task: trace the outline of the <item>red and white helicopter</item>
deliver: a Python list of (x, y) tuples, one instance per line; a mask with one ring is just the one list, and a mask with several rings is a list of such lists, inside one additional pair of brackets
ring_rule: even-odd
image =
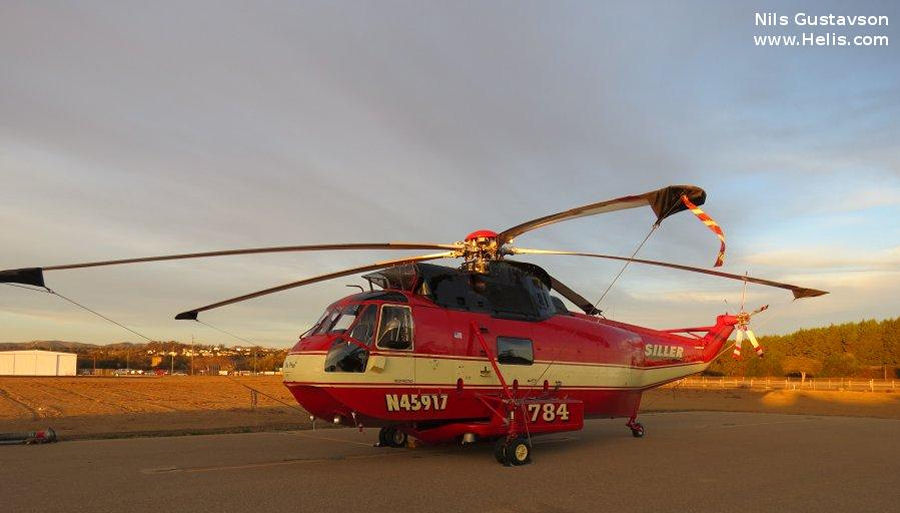
[[(358, 243), (256, 248), (138, 258), (0, 271), (0, 281), (45, 287), (43, 272), (121, 264), (259, 253), (336, 250), (438, 250), (442, 252), (389, 260), (300, 280), (185, 311), (175, 319), (197, 320), (199, 313), (304, 285), (367, 272), (370, 290), (345, 297), (328, 306), (318, 322), (298, 340), (283, 363), (284, 383), (311, 417), (357, 427), (380, 427), (380, 445), (401, 447), (412, 437), (428, 444), (495, 440), (495, 456), (499, 462), (515, 466), (531, 461), (531, 436), (581, 429), (585, 418), (626, 418), (634, 437), (642, 437), (645, 428), (635, 420), (644, 391), (705, 370), (720, 353), (733, 330), (745, 330), (750, 314), (719, 315), (711, 326), (656, 330), (605, 319), (595, 305), (533, 264), (508, 259), (514, 255), (563, 255), (617, 260), (694, 272), (790, 290), (796, 299), (823, 295), (827, 292), (757, 278), (664, 262), (592, 253), (529, 249), (511, 246), (514, 238), (532, 230), (570, 219), (648, 205), (657, 216), (655, 227), (668, 216), (690, 208), (704, 219), (696, 205), (704, 204), (706, 193), (696, 186), (680, 185), (588, 205), (532, 220), (498, 233), (486, 230), (474, 231), (461, 242), (449, 244), (413, 243)], [(463, 258), (460, 268), (433, 265), (426, 261)], [(555, 293), (565, 298), (583, 311), (570, 313)]]

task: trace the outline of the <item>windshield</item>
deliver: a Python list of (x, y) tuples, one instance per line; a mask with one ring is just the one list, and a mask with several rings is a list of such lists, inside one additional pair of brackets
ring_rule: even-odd
[(339, 316), (335, 319), (328, 331), (328, 333), (343, 333), (352, 326), (356, 318), (356, 316), (359, 310), (359, 305), (353, 305), (345, 307), (341, 312)]
[(309, 335), (316, 335), (328, 333), (341, 333), (347, 330), (353, 323), (359, 310), (359, 305), (350, 305), (340, 309), (336, 308), (325, 312), (320, 320), (310, 332)]
[(354, 327), (351, 321), (344, 328), (340, 327), (345, 317), (356, 318), (359, 308), (355, 309), (352, 314), (342, 315), (332, 329), (332, 332), (344, 332), (352, 325), (352, 330), (349, 334), (343, 335), (334, 340), (326, 357), (325, 372), (365, 372), (368, 356), (368, 349), (371, 345), (374, 337), (377, 307), (373, 305), (366, 305), (359, 316), (359, 320)]
[(332, 311), (326, 310), (312, 326), (307, 330), (300, 335), (300, 339), (308, 335), (316, 334), (318, 328), (329, 315)]

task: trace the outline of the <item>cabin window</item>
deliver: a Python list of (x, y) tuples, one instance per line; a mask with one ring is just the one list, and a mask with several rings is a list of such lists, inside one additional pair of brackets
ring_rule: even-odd
[(551, 300), (554, 307), (555, 314), (566, 315), (571, 315), (564, 303), (561, 299), (555, 296), (551, 296)]
[(378, 333), (377, 344), (377, 348), (399, 350), (411, 350), (413, 343), (413, 322), (410, 308), (406, 306), (390, 305), (382, 305), (381, 318)]
[(497, 337), (497, 359), (500, 364), (521, 365), (533, 365), (533, 344), (531, 340), (511, 337)]

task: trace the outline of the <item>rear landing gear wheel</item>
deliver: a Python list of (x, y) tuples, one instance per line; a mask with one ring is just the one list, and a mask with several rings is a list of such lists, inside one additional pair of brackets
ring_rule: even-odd
[(644, 426), (640, 423), (635, 423), (630, 426), (632, 433), (633, 437), (640, 438), (644, 436)]
[(383, 427), (379, 432), (379, 447), (390, 447), (399, 448), (407, 446), (408, 435), (404, 432), (394, 427)]

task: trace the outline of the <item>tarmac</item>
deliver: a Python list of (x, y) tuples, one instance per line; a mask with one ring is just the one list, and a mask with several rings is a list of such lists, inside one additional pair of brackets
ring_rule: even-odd
[(261, 433), (73, 441), (37, 446), (0, 446), (0, 509), (5, 513), (29, 512), (182, 511), (198, 512), (311, 511), (375, 513), (380, 512), (565, 512), (588, 511), (643, 512), (713, 512), (836, 511), (895, 512), (900, 510), (900, 420), (743, 413), (687, 412), (642, 415), (646, 437), (634, 439), (622, 419), (587, 421), (584, 431), (535, 438), (532, 465), (505, 468), (494, 461), (491, 444), (394, 449), (373, 447), (378, 430), (333, 429)]

